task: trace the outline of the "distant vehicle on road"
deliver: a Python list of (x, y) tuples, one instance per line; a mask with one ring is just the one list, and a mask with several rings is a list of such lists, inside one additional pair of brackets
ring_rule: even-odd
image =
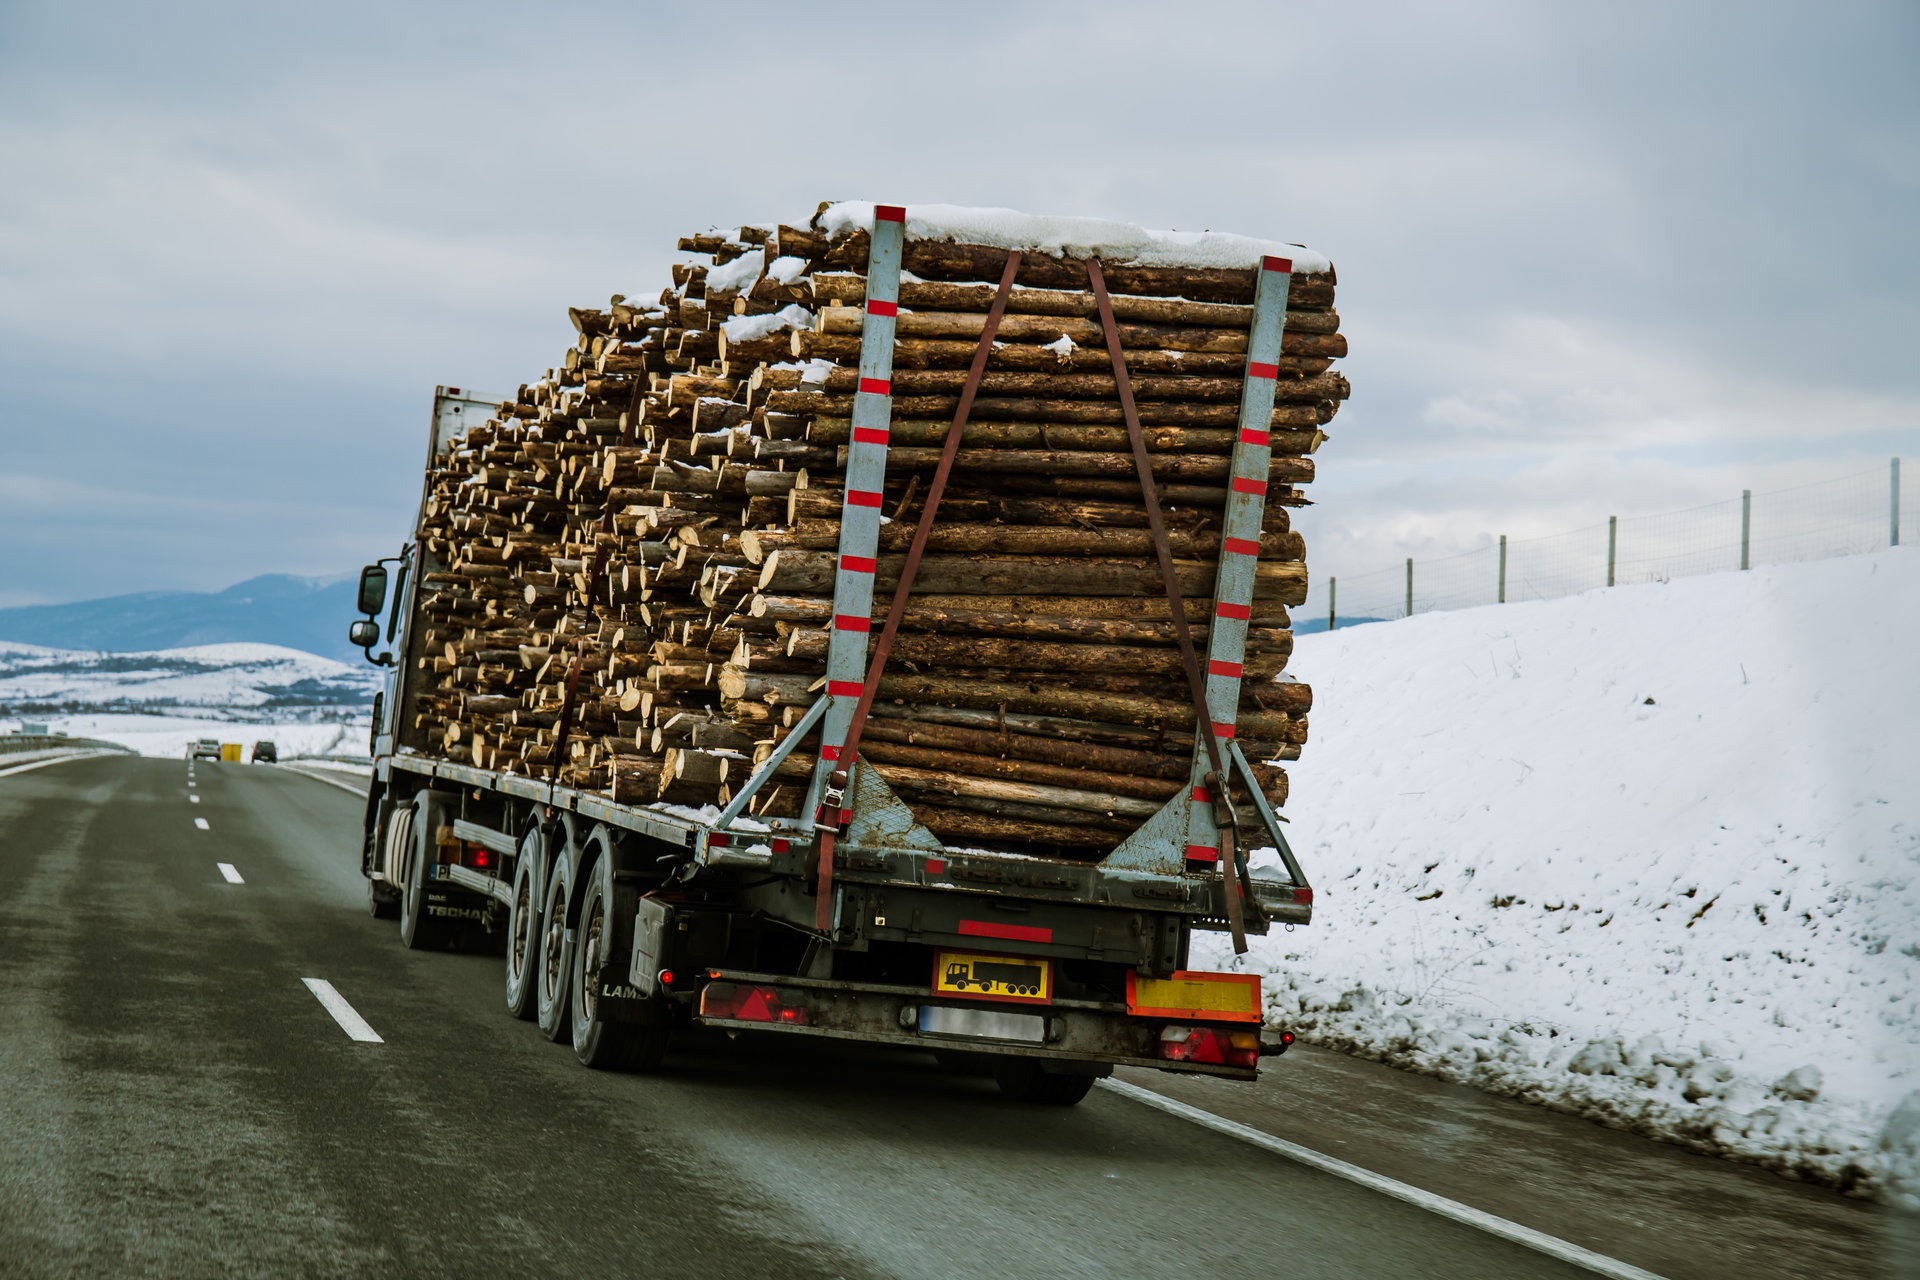
[(203, 758), (219, 761), (222, 756), (221, 743), (215, 739), (201, 739), (193, 741), (188, 749), (188, 759), (199, 759)]
[(277, 763), (277, 746), (273, 741), (261, 740), (254, 743), (250, 757), (250, 762), (257, 763), (261, 762), (272, 763)]

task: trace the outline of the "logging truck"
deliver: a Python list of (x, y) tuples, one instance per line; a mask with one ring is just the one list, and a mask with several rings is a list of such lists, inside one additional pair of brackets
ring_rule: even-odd
[[(1099, 261), (1031, 260), (1036, 285), (1088, 283), (1092, 294), (1023, 294), (1019, 305), (1100, 320), (1028, 316), (1010, 327), (1064, 362), (1071, 332), (1106, 338), (1119, 400), (1107, 409), (996, 401), (992, 437), (1016, 450), (965, 462), (1052, 466), (1074, 476), (1138, 474), (1139, 501), (1101, 558), (1002, 557), (1008, 580), (985, 577), (991, 558), (927, 560), (926, 582), (992, 610), (995, 593), (1065, 592), (1044, 632), (1009, 613), (999, 621), (1060, 669), (966, 692), (884, 671), (1022, 260), (1020, 251), (984, 249), (1001, 281), (988, 314), (947, 317), (972, 347), (972, 371), (911, 374), (959, 399), (891, 400), (894, 327), (903, 280), (940, 305), (985, 306), (980, 288), (942, 291), (902, 272), (905, 209), (879, 204), (841, 241), (780, 227), (762, 248), (724, 236), (681, 244), (715, 254), (699, 303), (673, 315), (704, 318), (735, 263), (866, 260), (858, 291), (837, 279), (818, 300), (865, 294), (858, 318), (827, 315), (817, 333), (857, 363), (810, 390), (768, 381), (764, 413), (829, 413), (848, 390), (852, 419), (803, 439), (731, 430), (754, 405), (713, 368), (681, 376), (715, 334), (692, 330), (664, 346), (672, 319), (623, 304), (632, 347), (609, 341), (606, 315), (579, 313), (562, 383), (601, 403), (628, 394), (627, 413), (573, 413), (581, 399), (436, 390), (415, 542), (363, 572), (351, 639), (389, 672), (372, 717), (373, 772), (360, 853), (371, 913), (396, 918), (406, 946), (503, 951), (503, 1003), (592, 1068), (653, 1070), (676, 1032), (698, 1029), (836, 1038), (920, 1051), (991, 1076), (1011, 1099), (1072, 1105), (1118, 1064), (1247, 1080), (1293, 1036), (1264, 1024), (1259, 975), (1190, 968), (1196, 932), (1258, 935), (1311, 920), (1313, 894), (1262, 786), (1263, 761), (1303, 739), (1307, 689), (1274, 684), (1290, 643), (1283, 614), (1257, 603), (1305, 586), (1298, 539), (1266, 504), (1271, 486), (1311, 475), (1306, 442), (1272, 428), (1327, 418), (1344, 386), (1316, 376), (1338, 346), (1329, 272), (1295, 294), (1287, 248), (1121, 229), (1120, 241), (1153, 240), (1197, 273), (1149, 267), (1115, 280), (1140, 294), (1218, 291), (1232, 305), (1134, 297), (1134, 319), (1220, 324), (1212, 330), (1120, 330)], [(1157, 395), (1201, 395), (1164, 413), (1236, 429), (1161, 434), (1147, 455), (1122, 342), (1187, 345), (1245, 376), (1154, 383)], [(910, 444), (906, 411), (956, 410), (942, 449), (897, 448), (891, 465), (934, 469), (905, 559), (880, 557), (891, 423)], [(637, 538), (634, 520), (694, 536), (728, 510), (730, 477), (753, 511), (780, 496), (790, 528), (762, 513), (725, 536), (729, 567), (689, 601), (687, 549)], [(1036, 413), (1123, 416), (1131, 454), (1039, 451), (1003, 423)], [(900, 723), (942, 719), (951, 735), (1074, 741), (1043, 765), (900, 743)], [(824, 618), (755, 650), (777, 620), (742, 614), (741, 570), (763, 558), (757, 589), (804, 589)], [(650, 388), (684, 387), (692, 422), (719, 422), (705, 437), (635, 439)], [(1156, 473), (1180, 480), (1181, 500), (1212, 502), (1212, 532), (1166, 531)], [(915, 660), (994, 669), (1001, 641), (916, 642)], [(790, 341), (751, 325), (719, 335), (722, 359), (778, 359)], [(1075, 613), (1091, 597), (1160, 597), (1170, 622)], [(982, 272), (925, 226), (916, 269)], [(1152, 738), (1158, 757), (1086, 745), (1117, 723)], [(1018, 554), (1029, 532), (972, 524), (982, 549)], [(662, 748), (659, 734), (714, 698), (721, 716), (692, 716), (687, 748)], [(829, 468), (845, 485), (805, 487), (777, 458)], [(1102, 651), (1179, 683), (1114, 669), (1071, 677)], [(684, 462), (709, 446), (749, 450), (759, 465)], [(1161, 649), (1094, 649), (1050, 642), (1120, 635)], [(1047, 440), (1112, 450), (1117, 427)], [(1098, 376), (1045, 377), (1032, 387), (1088, 393)], [(652, 669), (625, 638), (665, 627), (682, 643), (649, 639)], [(1257, 872), (1246, 855), (1254, 843), (1274, 848), (1278, 863)], [(895, 523), (918, 492), (919, 478), (896, 486)], [(1290, 314), (1318, 328), (1283, 348)], [(746, 656), (707, 664), (723, 634)], [(861, 739), (877, 698), (891, 727)], [(1190, 615), (1206, 625), (1206, 661), (1197, 657)], [(1153, 760), (1152, 778), (1128, 775), (1122, 760)], [(1083, 534), (1039, 529), (1054, 550)], [(913, 359), (951, 358), (924, 343)]]
[[(486, 769), (440, 757), (413, 714), (421, 672), (431, 666), (424, 582), (442, 568), (423, 539), (363, 571), (351, 639), (388, 672), (374, 708), (373, 760), (360, 859), (372, 915), (397, 919), (404, 946), (504, 952), (504, 1007), (595, 1069), (649, 1070), (661, 1063), (674, 1031), (697, 1027), (843, 1039), (933, 1052), (945, 1063), (990, 1073), (1010, 1098), (1071, 1106), (1118, 1064), (1253, 1080), (1260, 1056), (1285, 1051), (1293, 1036), (1263, 1023), (1258, 976), (1188, 969), (1195, 931), (1228, 929), (1236, 892), (1246, 933), (1310, 921), (1313, 894), (1270, 810), (1244, 815), (1280, 852), (1286, 874), (1247, 874), (1190, 857), (1189, 824), (1206, 802), (1184, 795), (1098, 860), (1059, 860), (944, 844), (924, 829), (874, 769), (856, 766), (838, 787), (823, 762), (800, 819), (744, 817), (751, 783), (724, 810), (616, 800), (532, 773)], [(435, 391), (428, 464), (498, 410), (503, 398), (444, 386)], [(825, 692), (781, 747), (798, 745), (843, 695)]]

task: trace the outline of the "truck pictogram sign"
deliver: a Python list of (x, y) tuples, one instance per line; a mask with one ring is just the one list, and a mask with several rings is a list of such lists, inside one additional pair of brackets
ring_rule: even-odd
[(934, 994), (948, 994), (1026, 1003), (1045, 1003), (1051, 1000), (1051, 962), (1044, 959), (941, 951), (936, 956)]

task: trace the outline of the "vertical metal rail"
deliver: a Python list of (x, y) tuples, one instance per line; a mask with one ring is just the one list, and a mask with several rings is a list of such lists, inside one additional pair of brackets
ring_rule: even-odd
[(1507, 535), (1499, 535), (1499, 554), (1497, 603), (1506, 603), (1507, 562), (1508, 542)]
[[(1239, 707), (1248, 626), (1252, 613), (1271, 460), (1271, 429), (1292, 265), (1286, 258), (1264, 257), (1256, 287), (1247, 365), (1223, 521), (1222, 540), (1209, 633), (1205, 681), (1208, 722), (1197, 725), (1186, 844), (1188, 862), (1219, 861), (1222, 833), (1213, 813), (1207, 780), (1210, 764), (1206, 734), (1231, 746)], [(1237, 851), (1235, 861), (1242, 865), (1221, 867), (1231, 896), (1244, 869), (1244, 851)], [(1256, 808), (1264, 807), (1264, 797), (1255, 798)]]
[(1750, 566), (1751, 490), (1743, 490), (1742, 498), (1739, 570), (1746, 571)]
[(1609, 516), (1609, 526), (1607, 560), (1607, 574), (1606, 585), (1610, 587), (1614, 586), (1616, 581), (1617, 516)]
[[(839, 795), (829, 793), (826, 782), (836, 765), (863, 688), (872, 611), (891, 412), (891, 376), (904, 232), (905, 207), (878, 205), (871, 234), (857, 391), (853, 403), (827, 669), (828, 706), (824, 716), (820, 749), (804, 812), (813, 814), (816, 825), (837, 829), (850, 817)], [(832, 842), (823, 840), (818, 889), (822, 919), (829, 913)]]

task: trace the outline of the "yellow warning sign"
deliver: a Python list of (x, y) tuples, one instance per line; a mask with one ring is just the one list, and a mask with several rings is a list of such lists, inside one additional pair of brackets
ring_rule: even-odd
[(1207, 1020), (1259, 1022), (1261, 1017), (1261, 984), (1258, 974), (1218, 973), (1180, 970), (1167, 979), (1144, 977), (1132, 971), (1128, 975), (1128, 1013), (1138, 1016), (1183, 1017)]
[(1051, 963), (1045, 959), (940, 951), (936, 955), (933, 989), (935, 995), (960, 995), (972, 998), (1025, 1003), (1048, 1003), (1051, 998)]

